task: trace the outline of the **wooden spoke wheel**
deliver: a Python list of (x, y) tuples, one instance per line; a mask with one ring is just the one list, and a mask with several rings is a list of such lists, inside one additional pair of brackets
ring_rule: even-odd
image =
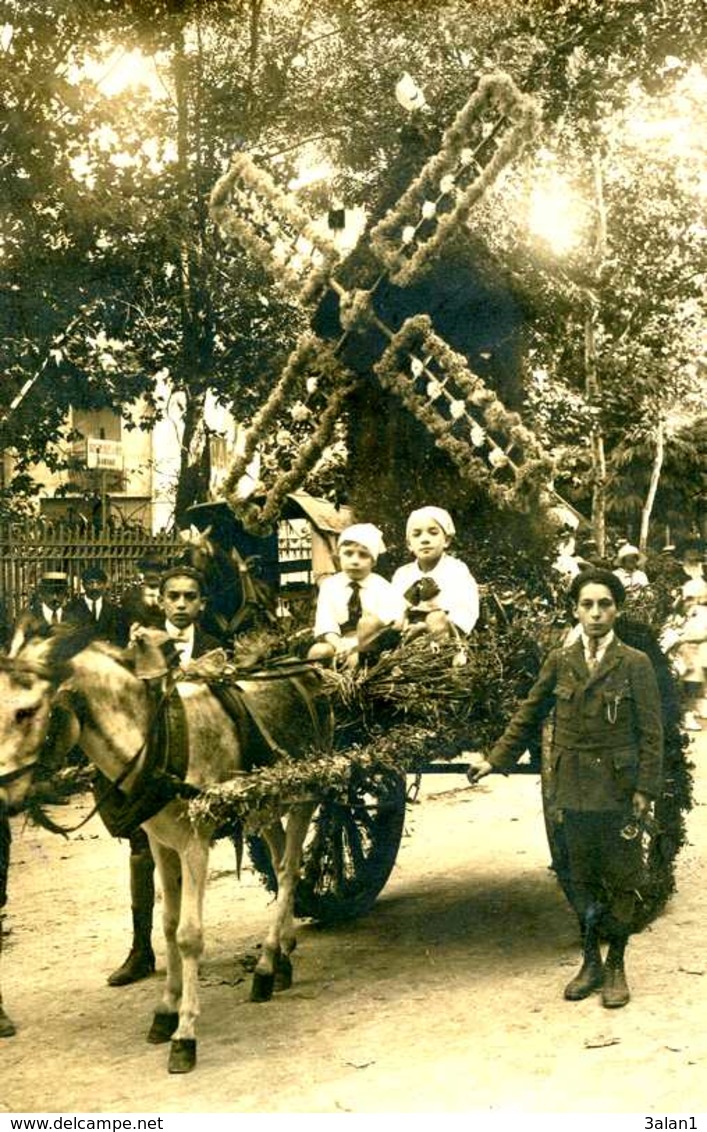
[[(325, 923), (333, 923), (357, 917), (369, 911), (388, 879), (395, 863), (403, 831), (405, 812), (405, 777), (388, 771), (366, 774), (354, 768), (346, 800), (324, 800), (315, 813), (304, 848), (302, 868), (295, 901), (295, 914)], [(269, 890), (275, 893), (277, 884), (265, 843), (259, 837), (250, 837), (248, 843), (251, 858)]]

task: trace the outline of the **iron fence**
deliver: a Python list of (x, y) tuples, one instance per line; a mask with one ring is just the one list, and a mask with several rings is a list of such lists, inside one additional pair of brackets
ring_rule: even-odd
[(88, 525), (79, 527), (60, 522), (51, 522), (40, 519), (28, 519), (0, 524), (0, 590), (6, 619), (12, 623), (36, 589), (42, 574), (49, 570), (66, 572), (71, 593), (79, 593), (81, 572), (88, 565), (101, 565), (108, 575), (112, 594), (118, 597), (125, 588), (135, 582), (141, 559), (155, 558), (168, 562), (184, 548), (177, 532), (152, 535), (140, 529), (97, 530)]

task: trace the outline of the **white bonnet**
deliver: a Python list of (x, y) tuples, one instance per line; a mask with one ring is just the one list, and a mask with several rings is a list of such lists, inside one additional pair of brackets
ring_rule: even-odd
[(434, 520), (447, 537), (451, 539), (455, 533), (455, 527), (452, 519), (449, 513), (444, 509), (434, 506), (426, 506), (411, 512), (408, 518), (406, 526), (406, 537), (409, 537), (412, 528), (416, 523), (426, 519)]
[(634, 556), (638, 558), (642, 557), (641, 553), (638, 547), (628, 543), (624, 543), (618, 550), (616, 556), (616, 560), (621, 561), (624, 557)]
[(370, 554), (374, 561), (378, 560), (379, 555), (386, 550), (382, 533), (373, 523), (357, 523), (346, 528), (339, 534), (337, 544), (340, 548), (343, 542), (357, 543), (363, 546)]

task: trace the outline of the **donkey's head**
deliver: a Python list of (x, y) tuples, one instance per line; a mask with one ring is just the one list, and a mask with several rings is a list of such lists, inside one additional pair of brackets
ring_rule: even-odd
[(58, 667), (51, 661), (52, 641), (29, 642), (14, 658), (0, 657), (0, 804), (13, 812), (20, 808), (30, 788), (33, 776), (40, 766), (43, 744), (48, 732), (53, 692), (59, 677)]

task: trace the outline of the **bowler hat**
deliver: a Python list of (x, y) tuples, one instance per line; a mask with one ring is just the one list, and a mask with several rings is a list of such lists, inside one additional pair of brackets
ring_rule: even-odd
[(100, 566), (94, 564), (88, 566), (82, 571), (81, 576), (82, 582), (91, 581), (108, 582), (108, 577), (106, 571)]

